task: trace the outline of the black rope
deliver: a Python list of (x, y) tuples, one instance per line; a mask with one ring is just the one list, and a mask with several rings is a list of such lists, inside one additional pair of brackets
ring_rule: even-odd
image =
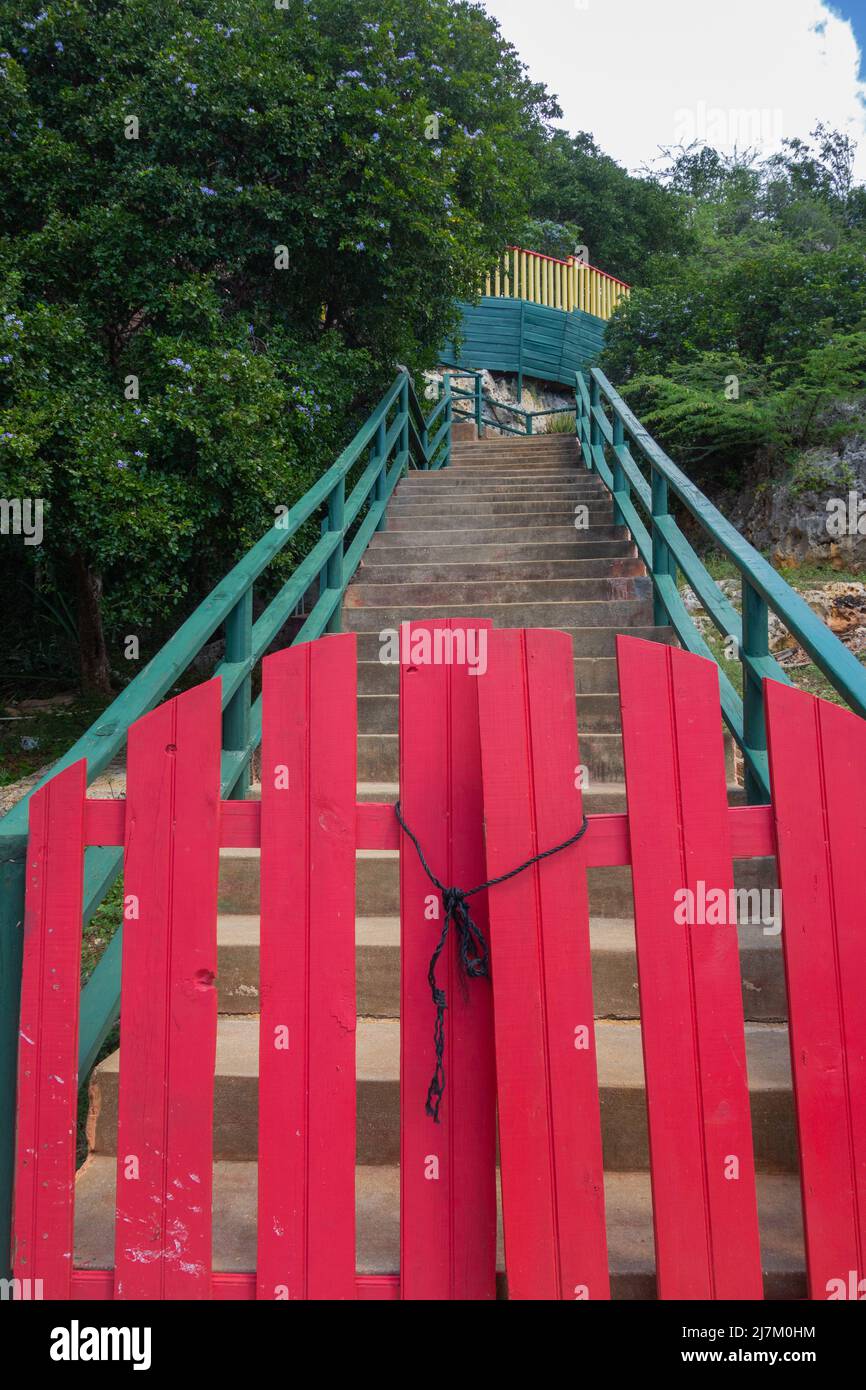
[(586, 832), (589, 823), (585, 814), (579, 831), (558, 845), (539, 853), (513, 869), (469, 890), (445, 886), (434, 874), (427, 863), (418, 840), (403, 818), (399, 800), (395, 805), (395, 812), (399, 825), (413, 843), (424, 871), (441, 895), (445, 913), (441, 935), (431, 957), (427, 977), (436, 1013), (434, 1032), (436, 1067), (428, 1088), (425, 1110), (435, 1123), (439, 1123), (439, 1111), (445, 1087), (444, 1059), (446, 994), (436, 982), (436, 967), (447, 940), (452, 921), (458, 938), (458, 957), (464, 973), (468, 978), (489, 978), (489, 948), (483, 934), (472, 919), (467, 902), (468, 897), (513, 878), (531, 866), (577, 843)]

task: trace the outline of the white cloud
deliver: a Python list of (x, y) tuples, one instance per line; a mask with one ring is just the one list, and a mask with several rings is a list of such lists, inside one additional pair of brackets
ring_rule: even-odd
[(485, 0), (486, 9), (499, 20), (505, 37), (514, 44), (533, 77), (558, 95), (566, 129), (591, 131), (605, 151), (633, 170), (656, 159), (659, 147), (701, 138), (723, 150), (750, 145), (769, 153), (783, 137), (806, 136), (820, 120), (858, 140), (857, 174), (866, 181), (866, 83), (859, 80), (860, 54), (852, 27), (821, 0), (531, 0)]

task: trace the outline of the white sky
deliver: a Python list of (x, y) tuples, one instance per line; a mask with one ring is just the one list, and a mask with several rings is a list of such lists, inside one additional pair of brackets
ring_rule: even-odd
[(860, 54), (852, 27), (820, 0), (483, 0), (489, 13), (499, 19), (504, 36), (516, 47), (530, 74), (558, 96), (568, 131), (590, 130), (604, 151), (633, 171), (657, 158), (658, 147), (702, 138), (721, 149), (752, 146), (769, 152), (784, 137), (808, 135), (819, 119), (859, 140), (857, 176), (866, 181), (866, 83), (859, 80)]

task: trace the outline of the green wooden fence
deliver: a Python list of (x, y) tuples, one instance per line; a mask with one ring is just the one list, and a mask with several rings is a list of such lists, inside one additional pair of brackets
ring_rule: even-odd
[[(448, 382), (453, 403), (453, 419), (466, 420), (475, 424), (479, 439), (484, 438), (487, 427), (509, 434), (530, 436), (537, 432), (535, 421), (563, 414), (574, 415), (574, 406), (567, 406), (531, 411), (511, 403), (498, 400), (483, 388), (483, 373), (474, 371), (444, 373), (443, 384)], [(499, 417), (503, 411), (523, 424), (510, 425), (503, 422)], [(472, 381), (471, 389), (454, 384), (459, 381)]]
[[(383, 527), (386, 508), (395, 487), (409, 467), (437, 470), (449, 462), (452, 403), (448, 382), (439, 401), (426, 418), (407, 374), (401, 372), (337, 461), (288, 512), (280, 516), (262, 539), (240, 560), (132, 682), (38, 784), (84, 757), (89, 785), (125, 747), (129, 726), (164, 699), (219, 628), (225, 628), (225, 655), (213, 674), (222, 680), (223, 736), (221, 789), (224, 799), (246, 795), (250, 762), (261, 737), (261, 700), (251, 701), (252, 672), (305, 596), (312, 596), (311, 608), (294, 641), (305, 641), (339, 629), (342, 597), (374, 532)], [(25, 863), (29, 793), (0, 820), (0, 1277), (8, 1277)], [(79, 1084), (85, 1083), (104, 1041), (119, 1016), (121, 935), (118, 929), (81, 994)], [(322, 533), (254, 623), (253, 586), (303, 524), (318, 517)], [(96, 847), (86, 853), (83, 920), (89, 922), (121, 868), (122, 850)], [(347, 476), (361, 466), (360, 475), (346, 496)]]
[(484, 296), (477, 305), (461, 304), (462, 321), (459, 333), (459, 348), (452, 343), (443, 350), (441, 359), (444, 365), (468, 369), (485, 369), (517, 374), (521, 389), (524, 376), (557, 383), (566, 382), (573, 384), (575, 373), (596, 361), (604, 346), (605, 320), (578, 309), (569, 311), (522, 300)]

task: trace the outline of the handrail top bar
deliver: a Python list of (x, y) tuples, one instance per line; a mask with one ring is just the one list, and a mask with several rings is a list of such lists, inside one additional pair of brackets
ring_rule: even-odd
[(564, 265), (578, 264), (622, 286), (627, 289), (631, 289), (631, 284), (585, 261), (579, 260), (573, 255), (565, 259), (514, 245), (507, 245), (504, 251), (517, 251), (523, 254), (530, 255)]
[[(373, 442), (378, 429), (408, 383), (410, 408), (414, 394), (409, 374), (402, 369), (334, 463), (287, 512), (279, 517), (207, 594), (131, 682), (114, 699), (96, 720), (25, 794), (0, 817), (0, 841), (7, 850), (17, 849), (26, 839), (31, 794), (65, 768), (82, 757), (88, 764), (88, 785), (125, 745), (128, 727), (158, 704), (300, 527), (326, 503), (368, 445)], [(392, 428), (392, 447), (398, 432)]]
[(640, 422), (600, 369), (593, 367), (590, 374), (621, 421), (625, 429), (650, 463), (671, 486), (676, 496), (735, 564), (744, 579), (765, 601), (812, 656), (827, 674), (857, 712), (866, 717), (866, 671), (854, 655), (818, 617), (800, 595), (786, 583), (758, 550), (749, 543), (669, 457)]

